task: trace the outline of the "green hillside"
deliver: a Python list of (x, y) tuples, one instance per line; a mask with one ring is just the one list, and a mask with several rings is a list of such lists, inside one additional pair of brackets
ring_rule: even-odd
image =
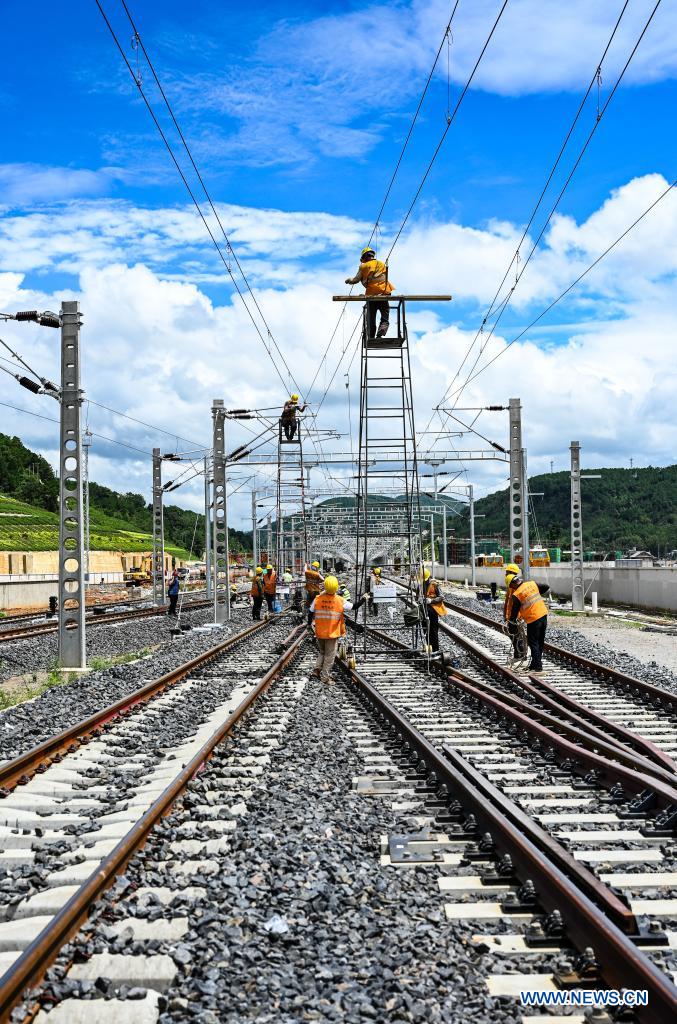
[[(57, 514), (0, 494), (0, 550), (39, 551), (57, 550), (59, 538), (59, 519)], [(147, 532), (131, 530), (123, 523), (92, 509), (90, 520), (90, 545), (92, 550), (106, 551), (147, 552), (152, 548), (152, 536)], [(170, 542), (165, 546), (168, 553), (187, 560), (189, 554), (185, 549)]]
[[(626, 550), (630, 548), (646, 549), (659, 556), (677, 548), (677, 464), (669, 467), (637, 469), (586, 469), (583, 473), (600, 474), (601, 480), (582, 480), (582, 515), (585, 549), (601, 551)], [(531, 541), (562, 548), (570, 548), (570, 476), (568, 471), (532, 476), (529, 481), (530, 492), (544, 495), (532, 498), (533, 513), (530, 517)], [(493, 536), (508, 534), (508, 490), (504, 489), (476, 501), (476, 511), (486, 517), (477, 524), (478, 535)], [(456, 520), (456, 531), (459, 536), (468, 536), (468, 521)]]
[[(17, 550), (21, 551), (54, 550), (58, 549), (58, 479), (47, 461), (24, 446), (20, 439), (0, 433), (0, 550)], [(130, 492), (122, 494), (90, 481), (90, 545), (92, 550), (115, 550), (131, 552), (149, 551), (152, 547), (152, 507), (142, 495)], [(173, 505), (164, 505), (165, 545), (167, 552), (181, 558), (188, 558), (194, 542), (193, 558), (200, 557), (203, 549), (204, 517)], [(251, 549), (251, 535), (235, 530), (229, 530), (231, 553)]]

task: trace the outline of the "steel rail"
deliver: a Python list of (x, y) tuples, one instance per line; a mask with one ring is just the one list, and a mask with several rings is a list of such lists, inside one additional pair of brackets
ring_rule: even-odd
[(542, 682), (538, 677), (529, 676), (531, 683), (526, 683), (518, 675), (483, 651), (471, 640), (440, 619), (439, 628), (490, 671), (500, 676), (515, 688), (532, 695), (546, 706), (561, 714), (564, 706), (567, 716), (607, 745), (612, 737), (619, 748), (639, 754), (645, 762), (654, 763), (662, 769), (661, 777), (672, 783), (677, 779), (677, 765), (671, 757), (642, 736), (615, 723), (601, 714), (570, 698), (557, 688), (548, 683), (541, 693), (536, 685)]
[(124, 714), (137, 704), (149, 700), (170, 686), (180, 681), (193, 671), (221, 655), (254, 633), (272, 624), (276, 620), (271, 619), (257, 622), (181, 666), (148, 683), (112, 704), (48, 739), (15, 758), (0, 766), (0, 789), (10, 789), (23, 782), (39, 769), (44, 769), (52, 761), (75, 749), (76, 745), (101, 730), (104, 725), (117, 716)]
[[(536, 676), (529, 674), (529, 684), (483, 651), (467, 637), (450, 626), (441, 617), (439, 624), (441, 629), (492, 673), (499, 675), (515, 688), (532, 695), (543, 704), (558, 712), (565, 708), (569, 718), (606, 743), (612, 742), (628, 751), (636, 751), (644, 760), (658, 765), (662, 770), (659, 776), (672, 784), (677, 776), (677, 764), (670, 755), (660, 749), (651, 741), (615, 722), (578, 701), (560, 689)], [(501, 632), (500, 624), (475, 612), (467, 612), (470, 617)], [(466, 611), (445, 600), (446, 605), (455, 611), (466, 615)], [(625, 677), (626, 685), (631, 686), (642, 682), (632, 677)], [(580, 668), (575, 660), (576, 667), (587, 673), (591, 670), (586, 666)], [(411, 592), (407, 585), (394, 581), (401, 587)], [(666, 691), (659, 691), (669, 697), (675, 697)], [(598, 666), (602, 672), (606, 672), (606, 666)], [(618, 674), (612, 669), (608, 669), (610, 673)], [(474, 680), (467, 681), (481, 685)]]
[[(647, 695), (669, 707), (677, 715), (677, 695), (660, 687), (577, 654), (550, 642), (546, 641), (544, 645), (544, 652), (559, 660), (567, 662), (588, 673), (602, 677), (623, 687), (630, 688)], [(471, 609), (467, 609), (445, 599), (445, 604), (453, 611), (479, 622), (500, 632), (502, 626), (497, 621)]]
[[(141, 849), (155, 825), (168, 814), (195, 775), (202, 770), (216, 748), (227, 738), (249, 709), (268, 688), (272, 682), (297, 654), (306, 637), (307, 630), (305, 624), (301, 624), (285, 639), (288, 647), (226, 720), (212, 735), (151, 806), (28, 947), (0, 980), (0, 1024), (5, 1024), (14, 1007), (28, 989), (40, 980), (63, 946), (77, 931), (88, 916), (92, 905), (113, 882), (134, 855)], [(195, 659), (184, 668), (194, 666)]]
[[(0, 618), (0, 632), (3, 625), (7, 625), (24, 620), (30, 620), (42, 618), (49, 616), (49, 609), (28, 612), (9, 612)], [(96, 602), (92, 604), (87, 604), (86, 611), (96, 611), (100, 609), (111, 608), (117, 605), (135, 605), (150, 601), (150, 597), (136, 597), (128, 598), (118, 597), (113, 600), (105, 602)], [(195, 594), (201, 594), (205, 593), (204, 589), (184, 591), (186, 598)]]
[[(536, 720), (558, 732), (562, 733), (593, 752), (600, 752), (611, 758), (619, 761), (634, 770), (639, 770), (671, 786), (675, 785), (675, 772), (666, 770), (613, 737), (606, 736), (603, 731), (589, 724), (583, 716), (579, 718), (572, 714), (568, 716), (568, 721), (562, 718), (525, 701), (521, 697), (496, 688), (490, 683), (477, 680), (456, 668), (448, 669), (447, 683), (451, 680), (464, 683), (468, 686), (467, 692), (475, 696), (477, 688), (507, 705), (524, 713), (528, 718)], [(559, 710), (555, 702), (555, 710)]]
[[(557, 749), (571, 762), (571, 770), (582, 776), (587, 769), (592, 768), (611, 783), (618, 783), (632, 793), (652, 792), (657, 806), (667, 808), (677, 804), (677, 789), (672, 783), (637, 769), (638, 754), (614, 744), (604, 744), (576, 726), (555, 718), (545, 711), (541, 711), (513, 696), (512, 702), (520, 701), (521, 707), (512, 707), (508, 700), (511, 696), (501, 691), (495, 696), (479, 686), (475, 680), (468, 682), (467, 676), (450, 667), (433, 665), (431, 670), (445, 674), (447, 682), (498, 712), (536, 737), (539, 741)], [(369, 626), (368, 631), (382, 642), (387, 643), (404, 653), (411, 655), (412, 651), (407, 645)], [(548, 725), (538, 722), (535, 717), (548, 721)], [(597, 753), (597, 749), (604, 749), (607, 756)]]
[[(558, 910), (561, 914), (569, 937), (580, 951), (592, 945), (601, 965), (605, 980), (620, 989), (632, 987), (650, 992), (649, 1006), (637, 1008), (637, 1019), (646, 1024), (672, 1024), (677, 1016), (677, 993), (668, 978), (639, 951), (628, 936), (607, 915), (613, 906), (613, 915), (627, 927), (634, 927), (634, 915), (594, 875), (571, 858), (576, 875), (587, 888), (588, 894), (544, 854), (554, 842), (553, 856), (564, 866), (570, 855), (545, 833), (523, 814), (518, 827), (472, 780), (473, 770), (461, 771), (459, 766), (463, 759), (452, 751), (440, 752), (373, 686), (357, 672), (341, 662), (341, 670), (375, 710), (416, 752), (416, 768), (436, 785), (443, 783), (471, 811), (482, 828), (490, 832), (497, 848), (510, 856), (515, 868), (524, 878), (534, 881), (540, 902), (548, 910)], [(496, 800), (506, 805), (506, 797), (497, 791)], [(594, 897), (604, 905), (604, 913), (594, 901)], [(542, 849), (535, 840), (546, 841), (546, 846)], [(516, 818), (521, 815), (520, 809), (515, 807)]]
[[(168, 605), (161, 605), (156, 607), (117, 612), (106, 615), (97, 614), (86, 618), (86, 625), (93, 625), (108, 624), (123, 621), (163, 615), (167, 612)], [(12, 641), (50, 634), (58, 631), (58, 623), (54, 622), (20, 627), (13, 630), (0, 630), (0, 644)], [(211, 607), (213, 602), (206, 600), (190, 601), (184, 608), (197, 609)]]

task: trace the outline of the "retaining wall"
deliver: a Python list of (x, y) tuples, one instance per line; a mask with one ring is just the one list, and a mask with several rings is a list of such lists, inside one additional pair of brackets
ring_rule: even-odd
[[(590, 594), (597, 591), (599, 603), (623, 604), (639, 608), (677, 611), (677, 567), (654, 567), (618, 568), (584, 564), (584, 578), (586, 601), (590, 603)], [(552, 565), (548, 568), (531, 568), (531, 577), (540, 583), (548, 583), (556, 596), (571, 598), (572, 588), (571, 565), (567, 563), (563, 565)], [(504, 586), (504, 572), (502, 568), (477, 567), (476, 572), (477, 582), (484, 585), (494, 582)], [(449, 565), (447, 571), (448, 578), (456, 581), (471, 580), (471, 568), (466, 565)], [(444, 566), (436, 565), (436, 575), (439, 580), (444, 579)]]

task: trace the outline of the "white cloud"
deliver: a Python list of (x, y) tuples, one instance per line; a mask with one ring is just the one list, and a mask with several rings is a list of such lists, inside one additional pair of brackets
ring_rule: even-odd
[(115, 168), (103, 168), (97, 171), (82, 169), (26, 163), (9, 163), (0, 165), (0, 209), (27, 207), (35, 203), (52, 202), (78, 197), (102, 195), (108, 192), (113, 181), (122, 176), (122, 172)]
[[(179, 280), (180, 257), (188, 252), (200, 268), (214, 265), (191, 210), (143, 210), (129, 204), (81, 202), (4, 220), (0, 255), (0, 309), (56, 308), (63, 297), (79, 297), (83, 312), (83, 385), (90, 398), (200, 443), (209, 443), (211, 399), (223, 396), (228, 407), (266, 407), (282, 403), (288, 383), (278, 380), (239, 300), (209, 298), (198, 280)], [(578, 319), (529, 335), (506, 351), (463, 395), (463, 405), (503, 404), (512, 395), (522, 396), (531, 472), (547, 469), (551, 458), (564, 467), (572, 436), (582, 442), (586, 464), (622, 464), (631, 453), (637, 461), (664, 463), (674, 460), (677, 442), (672, 405), (677, 366), (673, 343), (677, 328), (677, 204), (674, 193), (581, 286), (564, 310)], [(260, 284), (256, 295), (302, 391), (309, 386), (339, 313), (330, 296), (352, 265), (363, 227), (347, 218), (224, 207), (224, 215)], [(448, 307), (412, 313), (413, 370), (420, 427), (452, 376), (474, 332), (458, 325), (459, 312), (471, 323), (493, 292), (520, 235), (518, 226), (497, 222), (480, 231), (456, 224), (418, 224), (397, 249), (392, 276), (401, 288), (452, 291), (456, 301)], [(552, 298), (660, 193), (666, 182), (657, 174), (621, 186), (581, 225), (566, 217), (557, 220), (514, 297), (525, 323)], [(149, 460), (95, 440), (95, 478), (119, 489), (149, 489)], [(33, 325), (7, 323), (1, 331), (46, 377), (58, 378), (56, 334)], [(155, 444), (171, 451), (176, 441), (91, 406), (91, 428), (149, 451)], [(55, 425), (21, 417), (1, 407), (0, 427), (45, 450), (54, 451)], [(347, 430), (348, 417), (343, 366), (321, 412), (318, 427)], [(70, 265), (78, 276), (68, 294), (40, 290), (39, 277), (18, 272), (26, 266), (48, 272)], [(329, 378), (358, 311), (352, 307), (338, 331), (313, 395), (315, 400)], [(23, 393), (8, 380), (7, 401), (53, 416), (55, 403)], [(471, 465), (471, 479), (495, 486), (502, 483), (503, 467)], [(482, 432), (500, 441), (506, 434), (501, 418), (479, 425)], [(229, 448), (242, 444), (248, 436), (241, 425), (228, 424)], [(233, 513), (243, 523), (249, 519), (248, 495), (236, 498)], [(512, 335), (506, 331), (491, 340), (486, 357), (502, 351)], [(200, 485), (172, 497), (199, 508)], [(358, 364), (351, 369), (353, 430), (357, 407)], [(314, 255), (301, 274), (299, 256), (312, 244)]]
[[(209, 54), (215, 69), (177, 79), (171, 89), (184, 113), (195, 115), (193, 136), (201, 160), (237, 160), (239, 165), (303, 167), (335, 156), (359, 160), (376, 147), (384, 136), (392, 134), (392, 118), (415, 106), (450, 15), (450, 0), (412, 0), (366, 6), (305, 21), (287, 17), (264, 31), (246, 57), (235, 64), (218, 52)], [(567, 4), (529, 0), (510, 0), (471, 86), (500, 96), (520, 96), (567, 90), (582, 95), (598, 64), (621, 7), (611, 0), (572, 0)], [(472, 69), (501, 6), (499, 0), (461, 0), (454, 22), (450, 62), (454, 102)], [(673, 41), (677, 32), (677, 9), (666, 3), (658, 11), (629, 67), (623, 84), (638, 86), (676, 77), (677, 53)], [(602, 101), (630, 53), (654, 4), (642, 0), (629, 5), (602, 68), (603, 82)], [(446, 89), (440, 89), (448, 69), (444, 51), (422, 116), (438, 118), (442, 128)], [(220, 118), (210, 125), (210, 115)]]

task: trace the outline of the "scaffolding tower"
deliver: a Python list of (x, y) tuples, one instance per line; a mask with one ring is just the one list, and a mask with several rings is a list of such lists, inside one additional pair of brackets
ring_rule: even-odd
[[(363, 305), (361, 352), (359, 440), (356, 513), (355, 596), (366, 594), (370, 584), (369, 554), (375, 540), (381, 536), (382, 526), (374, 512), (381, 503), (380, 491), (385, 483), (394, 484), (401, 494), (402, 512), (398, 526), (389, 539), (399, 541), (404, 571), (409, 573), (414, 585), (423, 580), (423, 537), (418, 462), (413, 405), (410, 357), (405, 305), (409, 301), (449, 301), (451, 296), (381, 296), (337, 297), (336, 301), (361, 301)], [(427, 627), (425, 602), (421, 601), (419, 612), (411, 626), (411, 648), (418, 649), (425, 642)], [(387, 299), (390, 316), (390, 336), (375, 337), (375, 310), (370, 308), (372, 303), (383, 304)], [(364, 631), (363, 656), (367, 655), (367, 635)], [(379, 628), (389, 624), (382, 618)]]
[[(291, 551), (290, 559), (295, 562), (298, 558), (299, 564), (291, 567), (301, 570), (308, 557), (308, 547), (306, 507), (306, 467), (304, 467), (302, 437), (303, 419), (297, 414), (294, 423), (295, 429), (288, 438), (281, 419), (278, 425), (278, 444), (276, 498), (276, 528), (275, 533), (276, 559), (275, 563), (279, 574), (284, 571), (287, 549)], [(271, 558), (270, 541), (268, 547), (268, 557)], [(284, 529), (287, 521), (288, 528)]]

